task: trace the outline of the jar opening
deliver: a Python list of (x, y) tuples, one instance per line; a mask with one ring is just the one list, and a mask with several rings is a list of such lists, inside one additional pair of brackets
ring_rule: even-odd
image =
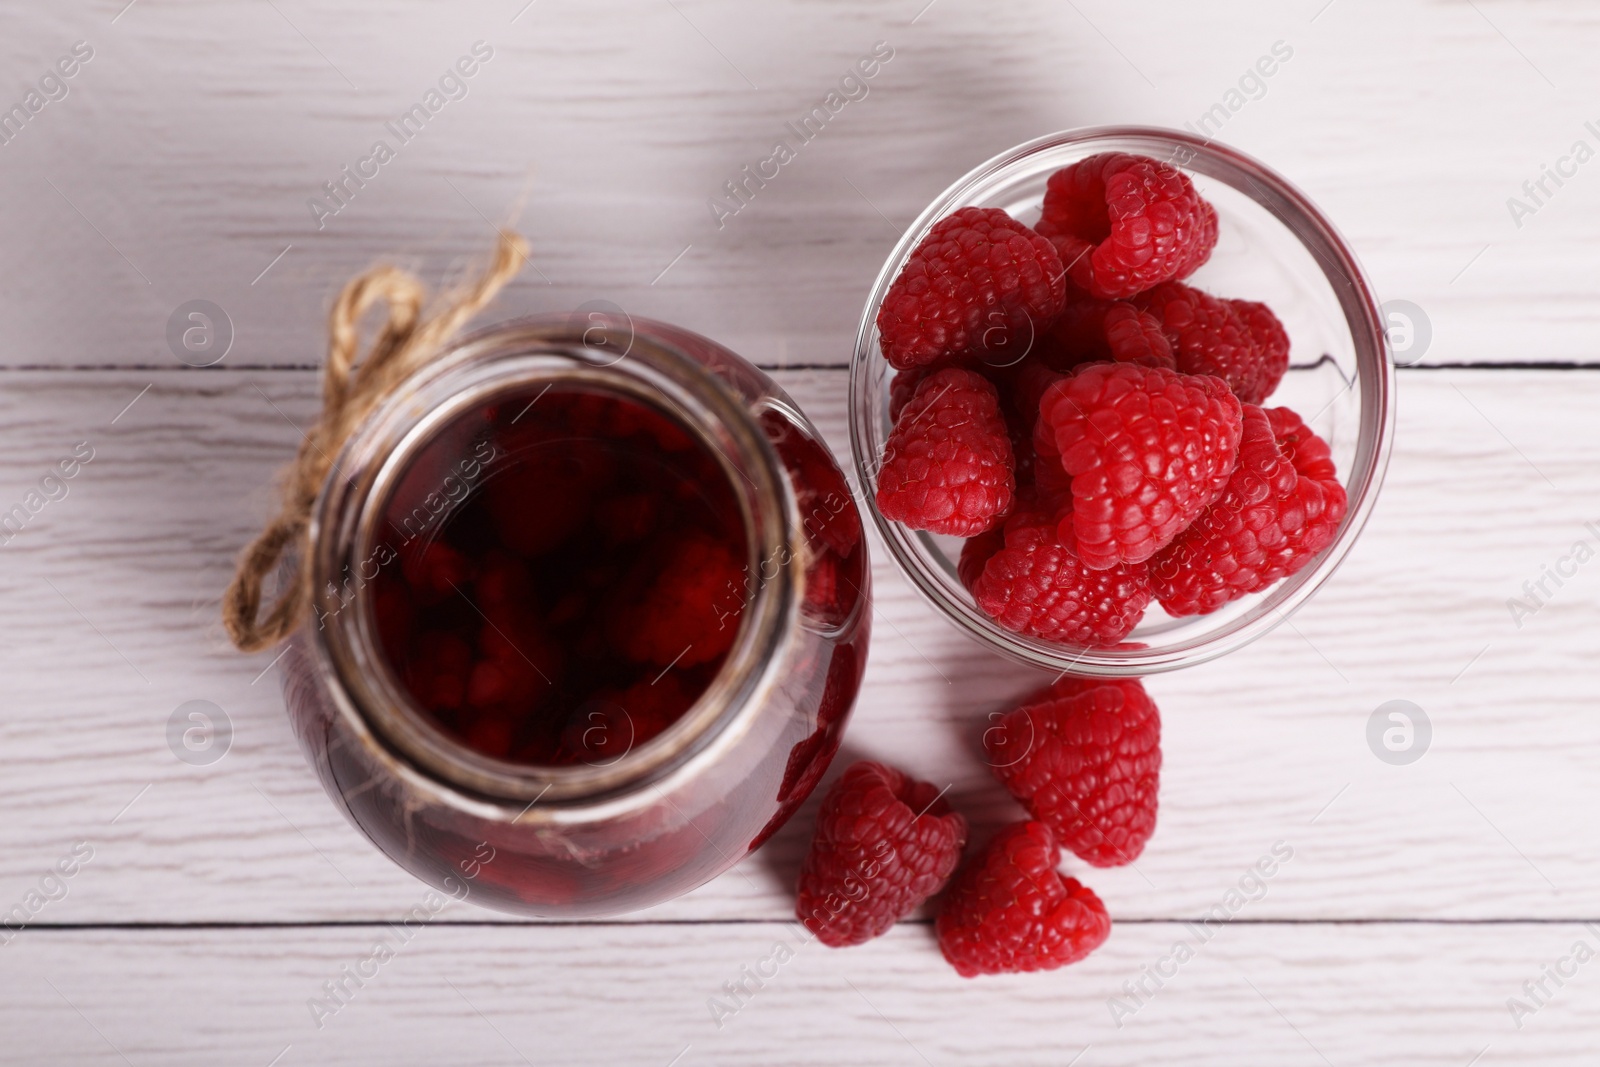
[[(326, 491), (314, 537), (318, 605), (316, 625), (355, 711), (392, 753), (450, 785), (491, 799), (594, 799), (656, 778), (709, 743), (739, 715), (794, 596), (788, 582), (752, 582), (755, 564), (793, 536), (773, 458), (753, 420), (712, 376), (631, 341), (628, 359), (597, 336), (592, 320), (576, 338), (547, 329), (516, 343), (501, 331), (464, 343), (364, 425), (339, 461), (358, 468)], [(326, 576), (359, 579), (348, 599)]]
[(734, 487), (709, 446), (661, 408), (613, 390), (555, 380), (528, 383), (456, 416), (414, 451), (380, 509), (395, 561), (379, 571), (370, 604), (386, 665), (424, 713), (449, 736), (488, 757), (534, 766), (609, 765), (668, 730), (699, 699), (726, 661), (742, 618), (748, 537)]

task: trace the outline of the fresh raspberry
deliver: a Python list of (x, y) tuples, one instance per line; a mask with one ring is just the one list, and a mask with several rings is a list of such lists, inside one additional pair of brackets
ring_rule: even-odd
[(1110, 936), (1111, 922), (1102, 902), (1091, 890), (1056, 870), (1060, 849), (1046, 824), (1033, 821), (1011, 825), (1000, 832), (985, 851), (962, 868), (945, 899), (935, 923), (941, 952), (962, 976), (1056, 969), (1086, 957)]
[(661, 666), (690, 667), (716, 659), (730, 648), (737, 633), (743, 602), (737, 592), (745, 587), (744, 563), (721, 541), (693, 531), (669, 551), (663, 567), (636, 602), (620, 607), (610, 619), (609, 637), (629, 660)]
[(951, 809), (933, 785), (912, 779), (899, 771), (874, 761), (860, 761), (850, 766), (828, 792), (819, 811), (816, 832), (802, 866), (796, 910), (801, 921), (823, 943), (836, 948), (863, 943), (881, 935), (943, 887), (958, 864), (966, 836), (965, 820)]
[(1171, 345), (1157, 318), (1124, 301), (1103, 301), (1086, 298), (1068, 303), (1061, 316), (1036, 347), (1042, 362), (1054, 370), (1064, 372), (1088, 362), (1107, 361), (1124, 362), (1175, 369), (1176, 363)]
[(1010, 509), (1015, 489), (1012, 449), (994, 385), (971, 371), (947, 367), (925, 378), (890, 434), (878, 479), (876, 500), (883, 515), (912, 527), (955, 536), (970, 536), (989, 528)]
[(1084, 565), (1098, 569), (1148, 560), (1188, 525), (1221, 493), (1233, 468), (1240, 435), (1240, 405), (1220, 379), (1131, 364), (1099, 363), (1085, 366), (1048, 390), (1042, 401), (1035, 442), (1042, 455), (1057, 450), (1064, 470), (1072, 476), (1073, 508), (1070, 521)]
[(1059, 455), (1048, 456), (1035, 449), (1034, 480), (1034, 497), (1037, 510), (1042, 514), (1049, 516), (1059, 523), (1066, 519), (1072, 510), (1072, 477), (1061, 467)]
[(896, 372), (890, 382), (890, 398), (889, 415), (891, 422), (897, 421), (904, 408), (915, 396), (918, 386), (930, 375), (948, 367), (956, 367), (977, 372), (994, 381), (994, 372), (998, 370), (1003, 372), (1004, 368), (990, 367), (980, 362), (966, 359), (959, 359), (942, 362), (934, 366), (915, 367)]
[(1013, 454), (1014, 480), (1019, 491), (1033, 482), (1034, 447), (1032, 441), (1034, 426), (1037, 420), (1039, 398), (1045, 389), (1061, 376), (1039, 361), (1030, 357), (1011, 367), (980, 371), (995, 387), (999, 395)]
[(1169, 342), (1162, 331), (1159, 321), (1130, 304), (1115, 302), (1106, 309), (1102, 327), (1110, 358), (1114, 361), (1175, 369), (1176, 361)]
[(1324, 483), (1331, 483), (1330, 488), (1338, 487), (1336, 466), (1331, 455), (1331, 447), (1307, 426), (1297, 413), (1285, 407), (1264, 408), (1272, 426), (1274, 437), (1301, 477)]
[(1026, 427), (1030, 448), (1033, 427), (1036, 423), (1041, 400), (1045, 392), (1063, 375), (1045, 363), (1029, 360), (1024, 362), (1006, 376), (1006, 398), (1018, 417), (1018, 425)]
[(1219, 219), (1214, 206), (1202, 198), (1200, 211), (1196, 221), (1195, 236), (1189, 243), (1189, 254), (1180, 264), (1174, 277), (1174, 281), (1181, 281), (1192, 275), (1209, 260), (1218, 240), (1219, 230)]
[(1032, 437), (1032, 452), (1034, 456), (1032, 495), (1033, 509), (1058, 521), (1063, 523), (1072, 510), (1072, 477), (1062, 466), (1052, 435), (1036, 433)]
[(1103, 331), (1104, 311), (1112, 302), (1096, 300), (1074, 289), (1053, 326), (1041, 335), (1031, 355), (1036, 355), (1039, 362), (1057, 373), (1067, 373), (1085, 363), (1110, 359)]
[(1150, 598), (1145, 565), (1119, 565), (1091, 571), (1077, 555), (1069, 526), (1063, 541), (1060, 523), (1046, 514), (1018, 512), (1005, 523), (1005, 546), (990, 557), (971, 588), (978, 607), (1007, 629), (1043, 639), (1090, 647), (1105, 647), (1117, 644), (1136, 627)]
[(1064, 674), (1057, 677), (1052, 683), (1036, 693), (1029, 702), (1072, 697), (1106, 686), (1112, 686), (1144, 692), (1142, 682), (1135, 678), (1097, 678), (1079, 675)]
[(1024, 352), (1038, 331), (1048, 326), (1061, 309), (1065, 296), (1065, 275), (1053, 245), (999, 209), (967, 207), (937, 222), (911, 255), (880, 306), (877, 317), (882, 352), (891, 365), (902, 370), (969, 354), (1009, 363), (1008, 352)]
[(1348, 505), (1345, 490), (1338, 482), (1328, 446), (1288, 408), (1265, 409), (1246, 404), (1238, 464), (1222, 496), (1151, 562), (1151, 584), (1164, 609), (1173, 616), (1207, 614), (1235, 599), (1260, 590), (1299, 570), (1331, 543)]
[(913, 368), (896, 372), (890, 383), (890, 394), (889, 415), (891, 422), (897, 422), (906, 405), (913, 399), (920, 384), (929, 372), (926, 368)]
[(897, 421), (906, 406), (914, 397), (922, 381), (938, 371), (953, 367), (976, 372), (997, 384), (1006, 376), (1010, 367), (1022, 365), (1022, 361), (1002, 367), (992, 366), (976, 360), (959, 358), (941, 362), (935, 365), (916, 367), (896, 372), (890, 382), (890, 399), (889, 414), (891, 423)]
[[(1008, 369), (979, 371), (994, 386), (1000, 398), (1000, 409), (1004, 418), (1013, 459), (1013, 481), (1018, 494), (1024, 492), (1034, 481), (1035, 450), (1032, 441), (1034, 424), (1037, 420), (1038, 395), (1059, 375), (1030, 358)], [(1019, 497), (1013, 496), (1013, 510)]]
[(1062, 846), (1096, 867), (1119, 866), (1137, 859), (1155, 828), (1161, 756), (1159, 712), (1138, 680), (1102, 681), (1070, 678), (1071, 684), (1052, 686), (1003, 716), (984, 736), (989, 761), (1001, 783), (1037, 819), (1049, 826)]
[(1188, 177), (1172, 166), (1149, 158), (1108, 152), (1088, 158), (1054, 173), (1048, 182), (1037, 232), (1053, 240), (1072, 281), (1098, 299), (1118, 299), (1131, 296), (1161, 283), (1186, 277), (1208, 259), (1217, 239), (1216, 211), (1199, 194)]
[(1031, 432), (1023, 429), (1018, 420), (1014, 420), (1007, 414), (1008, 436), (1012, 450), (1013, 458), (1014, 480), (1016, 488), (1013, 498), (1012, 511), (1016, 509), (1022, 494), (1030, 492), (1035, 479), (1036, 450), (1032, 446)]
[(969, 592), (974, 589), (989, 560), (1005, 546), (1005, 525), (1000, 525), (965, 540), (958, 559), (957, 575), (960, 582)]
[(1165, 284), (1136, 298), (1134, 302), (1157, 317), (1175, 352), (1179, 372), (1211, 375), (1224, 379), (1243, 403), (1261, 404), (1277, 387), (1288, 367), (1290, 344), (1286, 331), (1271, 310), (1262, 303), (1218, 298), (1183, 284)]
[[(1254, 380), (1249, 380), (1240, 372), (1242, 392), (1260, 396), (1263, 401), (1275, 391), (1289, 365), (1290, 341), (1283, 324), (1265, 303), (1230, 298), (1228, 302), (1246, 323), (1258, 355), (1257, 374)], [(1243, 402), (1262, 402), (1245, 400), (1240, 390), (1235, 390)]]

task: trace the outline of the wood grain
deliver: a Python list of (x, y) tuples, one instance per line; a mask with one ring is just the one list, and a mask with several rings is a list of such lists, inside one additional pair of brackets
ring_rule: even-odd
[[(1569, 446), (1591, 423), (1600, 377), (1587, 372), (1406, 371), (1402, 374), (1401, 425), (1390, 480), (1372, 524), (1344, 568), (1291, 624), (1223, 662), (1151, 681), (1166, 721), (1162, 827), (1137, 867), (1090, 874), (1118, 917), (1190, 918), (1210, 907), (1275, 840), (1288, 841), (1297, 857), (1251, 914), (1261, 918), (1594, 918), (1600, 915), (1600, 859), (1581, 847), (1600, 789), (1589, 765), (1600, 731), (1591, 709), (1600, 684), (1587, 633), (1597, 572), (1589, 563), (1518, 629), (1505, 603), (1588, 532), (1600, 488), (1593, 464)], [(242, 658), (224, 645), (215, 608), (235, 552), (269, 511), (269, 481), (315, 405), (311, 373), (184, 372), (9, 372), (0, 399), (0, 493), (14, 501), (80, 439), (92, 442), (96, 458), (7, 546), (0, 578), (7, 637), (0, 650), (11, 706), (0, 728), (0, 804), (15, 816), (0, 823), (0, 890), (16, 898), (75, 840), (92, 841), (97, 853), (49, 921), (303, 921), (389, 918), (408, 908), (417, 889), (339, 818), (302, 762), (285, 720), (269, 655)], [(978, 745), (988, 712), (1042, 680), (971, 645), (913, 593), (878, 551), (875, 647), (844, 757), (885, 757), (943, 786), (982, 829), (1019, 813), (988, 775)], [(638, 918), (779, 918), (789, 913), (791, 884), (812, 813), (809, 808), (761, 854), (701, 891)], [(181, 765), (166, 746), (167, 717), (188, 699), (213, 700), (233, 720), (233, 751), (209, 768)], [(1415, 700), (1433, 720), (1433, 749), (1409, 768), (1383, 765), (1366, 746), (1367, 718), (1381, 702)], [(778, 375), (842, 453), (844, 373), (811, 370)]]
[[(867, 6), (842, 0), (681, 0), (473, 0), (444, 9), (421, 0), (346, 0), (338, 5), (154, 3), (99, 0), (18, 15), (0, 49), (17, 96), (79, 38), (96, 55), (0, 154), (0, 269), (9, 280), (3, 365), (174, 365), (165, 334), (169, 315), (187, 299), (212, 299), (233, 319), (232, 364), (310, 364), (322, 350), (324, 307), (341, 282), (376, 259), (399, 257), (436, 277), (486, 249), (496, 221), (526, 192), (524, 222), (539, 258), (506, 301), (514, 310), (564, 310), (596, 298), (697, 329), (765, 362), (838, 363), (846, 359), (868, 285), (899, 232), (935, 194), (981, 160), (1029, 138), (1080, 125), (1136, 123), (1183, 127), (1222, 102), (1227, 121), (1206, 131), (1271, 163), (1321, 203), (1365, 260), (1381, 296), (1420, 304), (1432, 323), (1428, 362), (1586, 361), (1594, 358), (1587, 309), (1600, 226), (1600, 167), (1581, 167), (1517, 223), (1507, 203), (1590, 133), (1598, 13), (1581, 4), (1233, 0), (1203, 5), (899, 0)], [(718, 222), (706, 202), (753, 163), (881, 40), (895, 57), (737, 216)], [(321, 226), (306, 202), (339, 177), (479, 39), (495, 51), (467, 87)], [(1246, 99), (1238, 82), (1280, 40), (1293, 56)]]
[[(1580, 965), (1518, 1029), (1506, 1002), (1584, 941), (1592, 952), (1600, 941), (1592, 929), (1567, 924), (1489, 927), (1234, 925), (1220, 928), (1203, 944), (1189, 927), (1166, 923), (1118, 926), (1105, 947), (1078, 965), (1050, 974), (961, 979), (940, 958), (926, 925), (902, 926), (867, 947), (841, 951), (802, 941), (788, 924), (758, 923), (671, 926), (420, 928), (406, 944), (389, 928), (32, 932), (5, 949), (0, 975), (0, 1030), (17, 1062), (216, 1064), (330, 1065), (435, 1062), (605, 1064), (1023, 1064), (1144, 1065), (1178, 1059), (1186, 1063), (1459, 1067), (1471, 1063), (1592, 1064), (1592, 1043), (1583, 1023), (1600, 1005), (1599, 962)], [(369, 975), (332, 1013), (314, 1014), (308, 1002), (358, 966)], [(1178, 942), (1193, 943), (1195, 955), (1180, 965), (1168, 963)], [(1139, 1004), (1122, 987), (1143, 978), (1147, 992)], [(751, 992), (740, 1000), (723, 989), (742, 980)], [(381, 942), (393, 958), (365, 965)], [(1160, 988), (1143, 976), (1158, 967), (1168, 975)], [(713, 1013), (712, 999), (739, 1010)]]
[[(90, 0), (13, 12), (0, 43), (0, 115), (82, 40), (95, 54), (0, 152), (0, 512), (53, 495), (13, 538), (0, 529), (0, 918), (24, 906), (30, 928), (0, 939), (0, 1059), (31, 1063), (680, 1063), (1399, 1064), (1592, 1063), (1593, 963), (1556, 986), (1545, 976), (1581, 939), (1599, 949), (1600, 862), (1592, 850), (1600, 675), (1592, 640), (1600, 549), (1600, 477), (1589, 453), (1600, 382), (1594, 371), (1453, 370), (1457, 365), (1593, 365), (1600, 162), (1549, 179), (1579, 141), (1600, 149), (1600, 10), (1573, 0), (1317, 0), (1118, 4), (1108, 0), (761, 0), (355, 0), (219, 5), (189, 0)], [(1228, 660), (1150, 682), (1166, 720), (1161, 828), (1135, 869), (1081, 871), (1118, 920), (1112, 941), (1082, 965), (1051, 975), (964, 982), (940, 962), (924, 915), (849, 953), (808, 945), (719, 1030), (706, 1002), (793, 933), (790, 892), (816, 802), (755, 857), (688, 897), (615, 923), (525, 924), (452, 903), (318, 1030), (306, 1001), (362, 958), (425, 893), (339, 818), (299, 758), (269, 660), (228, 650), (215, 619), (233, 556), (271, 509), (270, 480), (313, 412), (326, 306), (341, 282), (378, 260), (399, 260), (440, 285), (480, 254), (520, 196), (537, 260), (493, 308), (496, 318), (602, 300), (698, 330), (771, 367), (845, 455), (843, 371), (868, 286), (904, 226), (955, 177), (1012, 144), (1076, 125), (1197, 123), (1221, 103), (1219, 138), (1267, 161), (1319, 202), (1364, 260), (1381, 298), (1418, 304), (1432, 334), (1420, 370), (1402, 370), (1395, 460), (1374, 521), (1339, 574), (1290, 624)], [(986, 773), (978, 742), (988, 712), (1040, 682), (963, 639), (914, 594), (879, 550), (873, 658), (842, 758), (887, 758), (950, 789), (980, 837), (1019, 813)], [(719, 225), (708, 203), (881, 40), (895, 56), (747, 205)], [(307, 206), (480, 40), (494, 51), (453, 99), (320, 226)], [(167, 338), (174, 309), (197, 298), (222, 305), (235, 336), (218, 370), (184, 368)], [(1119, 1029), (1107, 1001), (1157, 966), (1211, 909), (1243, 898), (1235, 917)], [(1432, 719), (1432, 748), (1413, 766), (1386, 766), (1367, 748), (1368, 717), (1391, 699), (1414, 700)], [(167, 719), (190, 699), (223, 707), (235, 733), (220, 763), (189, 767), (168, 750)], [(1293, 51), (1258, 92), (1240, 79), (1278, 42)], [(1263, 884), (1246, 872), (1278, 842), (1294, 856)], [(46, 477), (78, 448), (94, 458), (63, 486)], [(1543, 1006), (1516, 1025), (1507, 998)], [(72, 878), (45, 876), (77, 855)]]

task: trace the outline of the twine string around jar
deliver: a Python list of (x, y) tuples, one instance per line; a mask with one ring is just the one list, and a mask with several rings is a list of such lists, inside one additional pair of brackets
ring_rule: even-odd
[[(223, 600), (223, 625), (236, 648), (247, 653), (267, 648), (289, 636), (303, 620), (311, 595), (306, 539), (312, 508), (342, 446), (363, 419), (413, 373), (437, 355), (465, 323), (490, 302), (519, 271), (529, 255), (527, 242), (519, 235), (502, 228), (492, 262), (474, 282), (442, 296), (438, 310), (423, 318), (426, 287), (413, 273), (390, 266), (375, 267), (347, 283), (330, 311), (328, 354), (322, 382), (323, 404), (316, 424), (307, 432), (294, 460), (282, 473), (282, 499), (278, 514), (242, 554)], [(381, 301), (388, 314), (364, 359), (360, 359), (360, 323), (365, 313)], [(287, 555), (291, 564), (274, 604), (262, 615), (262, 588), (266, 577)]]

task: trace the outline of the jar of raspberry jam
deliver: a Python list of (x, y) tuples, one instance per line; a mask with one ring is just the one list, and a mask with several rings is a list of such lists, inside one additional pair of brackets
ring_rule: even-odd
[(796, 405), (763, 372), (710, 340), (664, 324), (602, 313), (523, 320), (462, 340), (419, 372), (353, 433), (313, 511), (309, 553), (313, 611), (284, 656), (286, 699), (302, 746), (328, 792), (377, 846), (423, 881), (491, 907), (546, 917), (620, 914), (676, 897), (726, 870), (778, 829), (812, 790), (833, 756), (864, 670), (870, 616), (869, 567), (860, 518), (842, 473)]

